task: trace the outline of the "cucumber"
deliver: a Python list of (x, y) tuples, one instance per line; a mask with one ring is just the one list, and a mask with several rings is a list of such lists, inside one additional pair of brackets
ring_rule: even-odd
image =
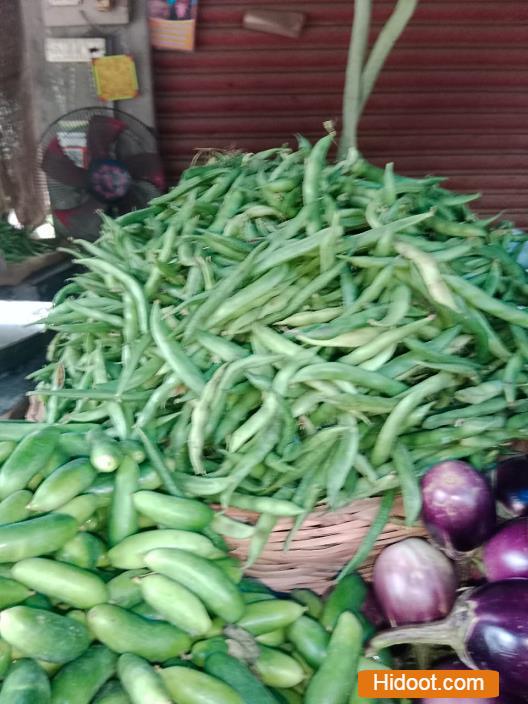
[(82, 458), (71, 461), (53, 471), (42, 483), (35, 492), (29, 507), (33, 512), (45, 512), (54, 511), (80, 494), (91, 485), (96, 476), (96, 472), (88, 460)]
[(24, 599), (23, 605), (29, 607), (38, 609), (42, 609), (52, 611), (54, 607), (52, 603), (48, 597), (42, 594), (33, 594), (25, 600)]
[(17, 562), (26, 558), (52, 553), (57, 550), (75, 535), (78, 529), (77, 522), (70, 516), (55, 513), (6, 525), (0, 527), (0, 562)]
[(147, 603), (145, 601), (141, 601), (133, 607), (131, 609), (132, 612), (150, 620), (165, 621), (167, 620)]
[(209, 539), (202, 535), (193, 532), (169, 529), (142, 532), (128, 537), (109, 550), (108, 556), (111, 564), (120, 569), (138, 569), (145, 566), (145, 553), (160, 548), (177, 548), (183, 551), (188, 551), (203, 557), (216, 558), (224, 555), (212, 543)]
[(11, 665), (12, 659), (12, 653), (11, 646), (6, 642), (0, 639), (0, 680), (4, 679)]
[(366, 583), (359, 574), (354, 573), (344, 577), (337, 584), (325, 602), (320, 620), (323, 627), (330, 631), (334, 628), (341, 613), (348, 611), (359, 611), (364, 603), (368, 593), (368, 587)]
[(93, 533), (97, 533), (104, 532), (106, 529), (108, 518), (108, 508), (105, 506), (100, 506), (85, 522), (80, 528), (83, 531), (89, 531)]
[(226, 575), (230, 580), (236, 584), (239, 583), (243, 575), (243, 570), (240, 561), (231, 557), (227, 556), (214, 560), (214, 562)]
[(277, 598), (273, 594), (269, 593), (247, 592), (243, 592), (242, 595), (245, 603), (248, 604), (256, 603), (257, 602), (271, 600)]
[(86, 613), (84, 610), (76, 609), (71, 610), (66, 613), (68, 617), (79, 622), (88, 627), (88, 622)]
[(305, 704), (320, 704), (326, 702), (333, 704), (348, 702), (353, 692), (357, 678), (358, 663), (362, 648), (362, 629), (359, 620), (350, 612), (345, 611), (339, 617), (330, 639), (325, 659), (309, 682), (305, 692)]
[(146, 454), (142, 445), (139, 441), (129, 439), (121, 441), (120, 446), (121, 449), (124, 454), (129, 456), (133, 459), (139, 464), (145, 461), (146, 457)]
[(154, 528), (157, 524), (149, 518), (143, 515), (139, 514), (138, 517), (138, 526), (139, 530), (141, 530), (147, 528)]
[(106, 551), (106, 547), (100, 538), (88, 532), (81, 532), (69, 541), (55, 554), (55, 558), (60, 561), (74, 565), (77, 567), (88, 569), (93, 569), (94, 567), (107, 564)]
[(146, 575), (148, 570), (142, 569), (138, 569), (124, 572), (118, 575), (107, 583), (109, 595), (109, 602), (127, 609), (131, 608), (138, 604), (142, 601), (142, 593), (139, 581), (135, 578)]
[(305, 673), (299, 662), (289, 655), (277, 649), (261, 646), (259, 656), (253, 664), (254, 671), (265, 685), (276, 688), (291, 688), (300, 684), (305, 679)]
[[(49, 678), (51, 678), (57, 673), (61, 666), (60, 664), (54, 663), (49, 662), (41, 660), (36, 660), (37, 664), (42, 668)], [(17, 651), (13, 650), (13, 659), (19, 659), (21, 656)]]
[(31, 558), (18, 562), (12, 569), (13, 576), (24, 585), (51, 598), (80, 609), (87, 609), (100, 603), (105, 603), (108, 598), (108, 591), (102, 579), (92, 572), (80, 568), (74, 565), (43, 558)]
[(133, 499), (137, 510), (142, 514), (153, 520), (157, 524), (169, 528), (198, 531), (210, 524), (215, 514), (213, 510), (204, 503), (190, 499), (185, 499), (167, 495), (152, 491), (140, 491), (135, 493)]
[(50, 685), (47, 675), (41, 667), (34, 661), (27, 659), (21, 659), (13, 664), (8, 672), (0, 693), (0, 704), (50, 704), (51, 700)]
[(161, 487), (162, 483), (156, 470), (150, 463), (146, 462), (140, 467), (139, 486), (141, 490), (155, 490)]
[(118, 671), (120, 680), (123, 687), (129, 696), (132, 704), (172, 704), (172, 700), (167, 691), (163, 682), (160, 677), (154, 669), (147, 661), (132, 654), (128, 653), (123, 655), (119, 658), (118, 667)]
[(19, 604), (29, 597), (32, 593), (27, 587), (12, 579), (4, 577), (0, 577), (0, 610)]
[(16, 441), (12, 440), (0, 440), (0, 463), (4, 462), (12, 453), (15, 449), (17, 445)]
[(244, 701), (234, 689), (220, 680), (202, 672), (179, 666), (174, 666), (161, 670), (161, 676), (172, 698), (179, 704), (244, 704)]
[(27, 490), (33, 493), (38, 487), (42, 482), (44, 479), (44, 475), (41, 473), (36, 473), (27, 484)]
[(273, 688), (272, 690), (274, 695), (278, 698), (281, 704), (303, 704), (303, 695), (297, 691), (292, 689), (287, 689)]
[(0, 472), (0, 500), (5, 498), (16, 491), (24, 489), (33, 476), (40, 472), (45, 465), (55, 448), (59, 439), (59, 430), (50, 426), (31, 433), (22, 440), (1, 467)]
[(25, 520), (30, 514), (28, 506), (32, 498), (32, 492), (25, 490), (20, 490), (13, 493), (0, 502), (0, 525), (8, 524)]
[(224, 636), (219, 635), (199, 641), (193, 644), (191, 651), (191, 661), (198, 667), (203, 668), (206, 660), (211, 654), (216, 653), (228, 654), (229, 649), (228, 644)]
[(318, 669), (326, 657), (327, 649), (330, 638), (329, 634), (318, 621), (302, 614), (287, 630), (287, 637), (289, 641), (308, 664), (311, 668)]
[(100, 431), (94, 431), (89, 435), (90, 453), (90, 460), (92, 465), (100, 472), (114, 472), (119, 466), (123, 459), (123, 453), (118, 442), (109, 437)]
[(208, 656), (205, 661), (205, 671), (209, 674), (221, 680), (233, 688), (240, 696), (245, 704), (278, 704), (277, 700), (271, 693), (251, 672), (248, 667), (237, 659), (227, 654), (219, 652), (215, 652)]
[[(395, 704), (393, 700), (375, 698), (366, 698), (360, 697), (357, 691), (357, 683), (356, 683), (353, 694), (348, 704)], [(380, 670), (391, 671), (390, 667), (379, 662), (371, 658), (360, 657), (358, 668), (358, 672), (366, 670)]]
[(209, 611), (219, 616), (229, 623), (233, 623), (239, 620), (244, 612), (245, 606), (237, 587), (224, 573), (219, 567), (210, 561), (201, 557), (182, 550), (160, 548), (145, 554), (145, 563), (147, 567), (176, 581), (188, 589), (201, 599)]
[(117, 606), (106, 604), (101, 604), (91, 609), (88, 613), (88, 619), (89, 627), (96, 636), (98, 640), (117, 653), (129, 652), (154, 662), (162, 662), (182, 654), (190, 648), (190, 639), (185, 633), (174, 626), (161, 621), (152, 621)]
[(183, 586), (163, 575), (153, 574), (140, 579), (140, 587), (145, 601), (168, 621), (193, 636), (202, 636), (208, 632), (212, 625), (211, 620), (202, 602), (191, 592)]
[(139, 469), (134, 459), (130, 457), (125, 457), (116, 472), (114, 489), (109, 516), (107, 531), (110, 545), (115, 545), (127, 537), (136, 533), (138, 529), (138, 521), (136, 509), (133, 500), (133, 495), (138, 487)]
[(303, 614), (305, 607), (293, 601), (273, 599), (261, 601), (247, 605), (245, 612), (237, 625), (246, 630), (253, 635), (261, 635), (278, 629), (287, 627), (294, 622)]
[(102, 474), (97, 476), (92, 484), (86, 489), (86, 493), (110, 498), (114, 490), (115, 477), (112, 475), (106, 475)]
[(119, 682), (112, 680), (105, 685), (93, 700), (93, 704), (131, 704), (131, 701)]
[(298, 588), (291, 591), (290, 595), (293, 599), (307, 608), (307, 614), (313, 618), (318, 619), (321, 615), (323, 608), (323, 603), (321, 598), (311, 590), (302, 588)]
[(274, 647), (283, 645), (286, 639), (286, 633), (285, 629), (278, 629), (268, 633), (259, 635), (255, 638), (258, 643), (269, 646)]
[(38, 659), (54, 663), (66, 663), (78, 657), (88, 648), (90, 641), (88, 630), (84, 625), (72, 619), (45, 610), (21, 606), (15, 606), (1, 612), (0, 617), (0, 636), (13, 647), (25, 655)]
[(75, 497), (57, 509), (58, 512), (72, 516), (77, 522), (80, 525), (84, 524), (95, 512), (99, 507), (108, 505), (108, 501), (106, 497), (102, 497), (92, 494), (82, 494)]
[(35, 431), (51, 427), (56, 427), (61, 434), (76, 432), (81, 432), (85, 433), (96, 428), (96, 425), (87, 423), (81, 424), (62, 425), (50, 426), (49, 424), (42, 422), (37, 423), (25, 421), (5, 420), (0, 420), (0, 440), (9, 440), (18, 442), (31, 433)]
[[(71, 457), (63, 451), (58, 445), (51, 454), (46, 463), (42, 468), (39, 473), (42, 479), (47, 477), (56, 469), (66, 463)], [(60, 438), (59, 441), (60, 444)]]
[(93, 697), (109, 678), (113, 676), (116, 670), (117, 656), (104, 646), (96, 645), (91, 647), (79, 657), (66, 665), (55, 675), (52, 681), (52, 704), (90, 704)]
[(62, 433), (59, 439), (58, 446), (68, 457), (89, 457), (90, 453), (90, 446), (86, 437), (86, 434), (73, 432), (71, 433)]

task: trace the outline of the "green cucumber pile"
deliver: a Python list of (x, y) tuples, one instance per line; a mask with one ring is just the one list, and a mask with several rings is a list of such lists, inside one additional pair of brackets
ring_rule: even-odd
[(173, 496), (160, 489), (161, 480), (149, 466), (140, 443), (114, 440), (97, 426), (68, 426), (2, 421), (0, 429), (0, 704), (320, 704), (324, 701), (346, 704), (361, 703), (355, 692), (357, 669), (390, 668), (388, 654), (375, 661), (363, 657), (363, 645), (375, 630), (361, 611), (368, 593), (365, 583), (355, 573), (344, 579), (324, 601), (308, 590), (297, 590), (287, 596), (275, 595), (262, 585), (242, 578), (241, 565), (228, 555), (221, 533), (237, 523), (217, 514), (205, 502)]
[(395, 491), (403, 492), (407, 522), (412, 525), (420, 511), (419, 477), (427, 467), (444, 459), (465, 458), (483, 470), (515, 439), (526, 437), (528, 413), (528, 342), (527, 275), (515, 258), (528, 238), (507, 222), (479, 220), (467, 205), (476, 195), (458, 195), (443, 188), (438, 178), (410, 179), (371, 165), (353, 151), (338, 164), (326, 161), (334, 137), (330, 133), (313, 146), (301, 138), (298, 151), (282, 148), (260, 153), (225, 155), (186, 170), (177, 186), (144, 209), (105, 222), (98, 243), (78, 242), (77, 256), (85, 269), (58, 294), (46, 325), (57, 333), (49, 350), (48, 364), (34, 375), (51, 423), (98, 423), (120, 440), (141, 440), (167, 491), (263, 514), (252, 556), (255, 560), (278, 516), (296, 516), (290, 539), (316, 504), (324, 501), (332, 510), (362, 497), (388, 496), (382, 518)]

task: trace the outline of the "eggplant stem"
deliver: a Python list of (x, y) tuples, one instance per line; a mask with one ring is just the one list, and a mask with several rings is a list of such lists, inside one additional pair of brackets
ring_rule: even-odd
[(456, 639), (456, 633), (452, 618), (448, 618), (437, 622), (404, 626), (384, 631), (378, 634), (370, 640), (367, 656), (371, 655), (382, 649), (396, 645), (409, 643), (416, 644), (445, 645), (453, 647), (454, 642)]

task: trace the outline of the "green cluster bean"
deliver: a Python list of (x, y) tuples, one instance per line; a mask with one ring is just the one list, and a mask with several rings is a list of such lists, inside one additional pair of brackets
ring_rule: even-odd
[[(37, 394), (47, 402), (48, 421), (75, 426), (92, 419), (107, 433), (103, 442), (96, 431), (74, 461), (87, 457), (86, 467), (61, 479), (61, 469), (72, 455), (48, 472), (45, 453), (30, 452), (32, 443), (46, 448), (56, 426), (35, 428), (38, 435), (13, 448), (9, 434), (0, 435), (0, 496), (17, 491), (31, 491), (29, 510), (59, 510), (57, 486), (64, 506), (79, 493), (112, 492), (114, 541), (134, 532), (139, 520), (178, 530), (178, 504), (152, 507), (144, 496), (144, 514), (134, 497), (144, 489), (184, 500), (199, 499), (263, 515), (252, 535), (251, 560), (257, 560), (276, 519), (293, 516), (296, 529), (319, 502), (333, 509), (363, 496), (404, 494), (407, 523), (413, 524), (418, 513), (417, 480), (426, 459), (413, 455), (429, 441), (431, 457), (443, 456), (447, 447), (468, 460), (483, 442), (476, 419), (496, 414), (498, 426), (489, 429), (487, 461), (522, 433), (512, 420), (526, 395), (528, 347), (527, 275), (515, 257), (527, 238), (508, 223), (479, 219), (467, 206), (475, 197), (450, 193), (436, 178), (416, 179), (399, 177), (391, 164), (377, 169), (356, 153), (336, 164), (327, 160), (333, 133), (311, 145), (301, 138), (298, 149), (280, 148), (254, 154), (215, 155), (209, 164), (189, 167), (171, 192), (155, 199), (146, 210), (114, 220), (104, 217), (98, 243), (77, 243), (76, 258), (85, 268), (56, 299), (47, 324), (57, 333), (50, 347), (46, 366), (36, 374)], [(153, 489), (141, 484), (147, 463), (140, 458), (137, 485), (116, 449), (118, 439), (139, 442), (155, 475)], [(98, 472), (117, 472), (115, 482), (92, 478), (89, 465)], [(58, 450), (68, 452), (77, 443), (61, 433)], [(452, 431), (457, 419), (472, 420), (461, 430)], [(445, 427), (449, 432), (419, 435)], [(86, 521), (95, 521), (98, 509)]]

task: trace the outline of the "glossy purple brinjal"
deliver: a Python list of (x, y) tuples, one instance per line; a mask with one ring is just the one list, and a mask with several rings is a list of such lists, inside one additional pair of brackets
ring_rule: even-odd
[(432, 539), (452, 558), (456, 558), (477, 548), (491, 535), (496, 523), (495, 503), (491, 488), (487, 480), (467, 463), (460, 461), (446, 461), (433, 466), (422, 479), (422, 519)]
[[(498, 697), (490, 698), (433, 698), (423, 698), (415, 700), (415, 704), (524, 704), (525, 700), (520, 699), (514, 695), (502, 694)], [(470, 671), (471, 669), (466, 666), (456, 658), (449, 658), (438, 663), (432, 668), (435, 670), (457, 670)]]
[(483, 549), (482, 560), (485, 575), (489, 582), (515, 578), (528, 578), (528, 518), (521, 518), (505, 523), (485, 545)]
[(378, 601), (388, 621), (392, 626), (414, 623), (421, 623), (434, 621), (444, 617), (450, 612), (456, 598), (457, 578), (453, 565), (444, 554), (423, 539), (417, 538), (409, 538), (384, 548), (376, 560), (373, 571), (373, 586)]
[(504, 512), (510, 516), (524, 516), (528, 515), (528, 456), (523, 455), (509, 458), (499, 463), (495, 471), (495, 495), (497, 500)]
[(491, 669), (499, 672), (501, 691), (524, 698), (528, 693), (528, 579), (510, 579), (486, 584), (464, 592), (458, 599), (450, 615), (442, 621), (421, 625), (405, 626), (382, 632), (371, 640), (371, 650), (377, 650), (403, 643), (445, 645), (452, 647), (463, 662), (472, 669)]

